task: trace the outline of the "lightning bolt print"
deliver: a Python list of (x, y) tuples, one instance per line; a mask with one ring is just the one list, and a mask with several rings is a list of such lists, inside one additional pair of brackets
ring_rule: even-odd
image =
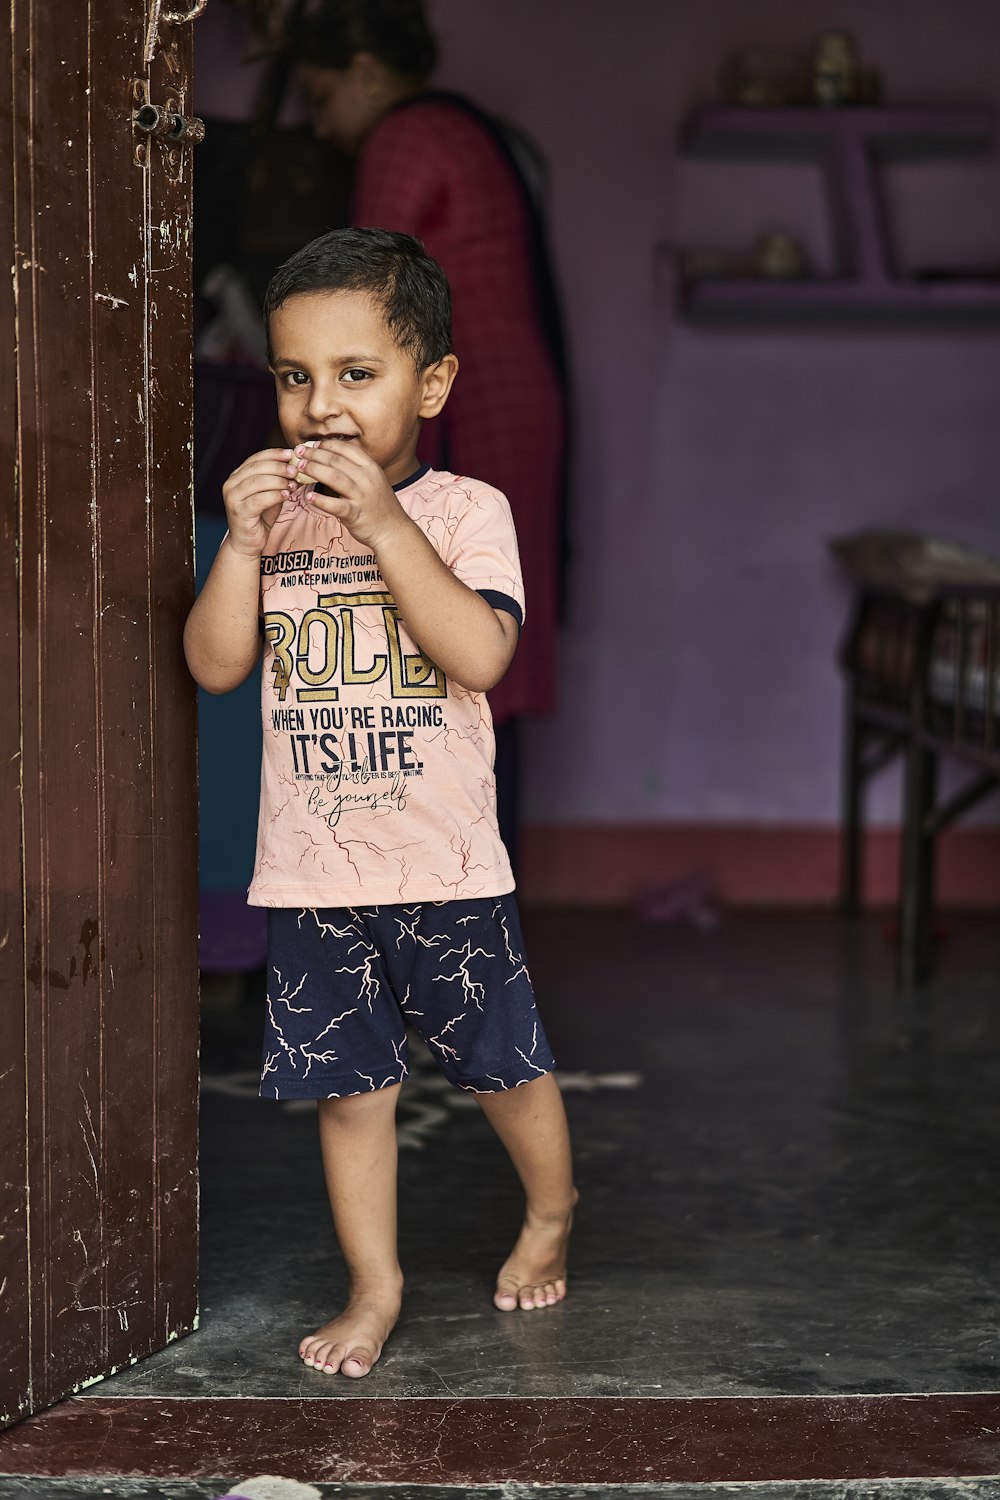
[(269, 916), (269, 962), (271, 981), (267, 997), (261, 1092), (277, 1098), (336, 1098), (401, 1084), (408, 1077), (407, 1024), (418, 1031), (442, 1074), (458, 1088), (475, 1093), (504, 1091), (519, 1087), (551, 1071), (555, 1064), (536, 1009), (513, 895), (470, 901), (448, 901), (360, 908), (274, 909)]
[(482, 1011), (485, 988), (482, 982), (474, 980), (469, 971), (469, 966), (475, 958), (480, 956), (490, 959), (496, 956), (481, 947), (473, 950), (471, 940), (461, 949), (453, 948), (441, 955), (442, 962), (453, 955), (460, 955), (462, 960), (453, 973), (435, 975), (433, 983), (449, 983), (460, 981), (466, 998), (474, 1002), (478, 1010)]

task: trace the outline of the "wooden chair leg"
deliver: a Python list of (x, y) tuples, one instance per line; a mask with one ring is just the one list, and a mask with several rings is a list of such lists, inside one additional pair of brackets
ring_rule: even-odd
[(898, 984), (903, 995), (910, 995), (929, 973), (930, 967), (934, 850), (933, 836), (925, 833), (925, 822), (934, 805), (936, 786), (936, 758), (932, 752), (911, 743), (904, 756), (903, 816), (900, 882), (900, 943), (898, 961)]
[(854, 691), (850, 686), (846, 694), (841, 799), (841, 875), (840, 908), (845, 915), (856, 916), (861, 908), (863, 879), (863, 815), (864, 783), (862, 769), (863, 731), (854, 710)]
[[(927, 978), (933, 970), (933, 942), (936, 852), (936, 838), (934, 834), (922, 833), (920, 902), (918, 928), (919, 934), (919, 947), (917, 956), (918, 978)], [(936, 755), (928, 753), (923, 782), (924, 798), (922, 818), (922, 829), (935, 806), (937, 797), (938, 763)]]

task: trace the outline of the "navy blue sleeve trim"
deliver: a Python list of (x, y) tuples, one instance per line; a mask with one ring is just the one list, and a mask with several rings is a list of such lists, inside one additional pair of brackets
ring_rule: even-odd
[(475, 591), (482, 596), (494, 609), (501, 609), (513, 616), (519, 628), (523, 625), (523, 611), (517, 602), (511, 597), (501, 592), (488, 589), (480, 589)]

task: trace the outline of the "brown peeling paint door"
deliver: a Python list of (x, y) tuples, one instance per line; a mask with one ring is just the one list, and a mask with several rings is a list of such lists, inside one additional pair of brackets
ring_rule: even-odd
[(190, 471), (190, 153), (150, 142), (146, 163), (136, 162), (131, 118), (135, 81), (147, 79), (154, 103), (189, 99), (191, 24), (164, 16), (149, 39), (146, 0), (11, 0), (11, 28), (0, 27), (2, 58), (0, 377), (0, 819), (0, 1414), (7, 1423), (191, 1330), (196, 1325), (196, 1130), (197, 1062), (195, 697), (181, 655), (181, 626), (192, 595), (192, 513)]

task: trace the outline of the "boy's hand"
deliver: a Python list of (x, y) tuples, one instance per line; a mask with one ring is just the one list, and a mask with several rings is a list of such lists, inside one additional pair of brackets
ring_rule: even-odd
[(229, 545), (238, 554), (248, 557), (261, 557), (271, 527), (291, 486), (287, 470), (292, 451), (286, 449), (269, 449), (254, 454), (235, 470), (223, 486), (223, 495), (229, 528)]
[[(297, 473), (297, 481), (307, 487), (304, 497), (312, 508), (340, 518), (358, 543), (369, 546), (377, 553), (389, 538), (407, 523), (407, 518), (381, 467), (356, 444), (335, 440), (326, 440), (314, 446), (295, 450), (296, 458), (306, 461)], [(317, 494), (311, 487), (320, 482), (332, 491), (331, 495)]]

